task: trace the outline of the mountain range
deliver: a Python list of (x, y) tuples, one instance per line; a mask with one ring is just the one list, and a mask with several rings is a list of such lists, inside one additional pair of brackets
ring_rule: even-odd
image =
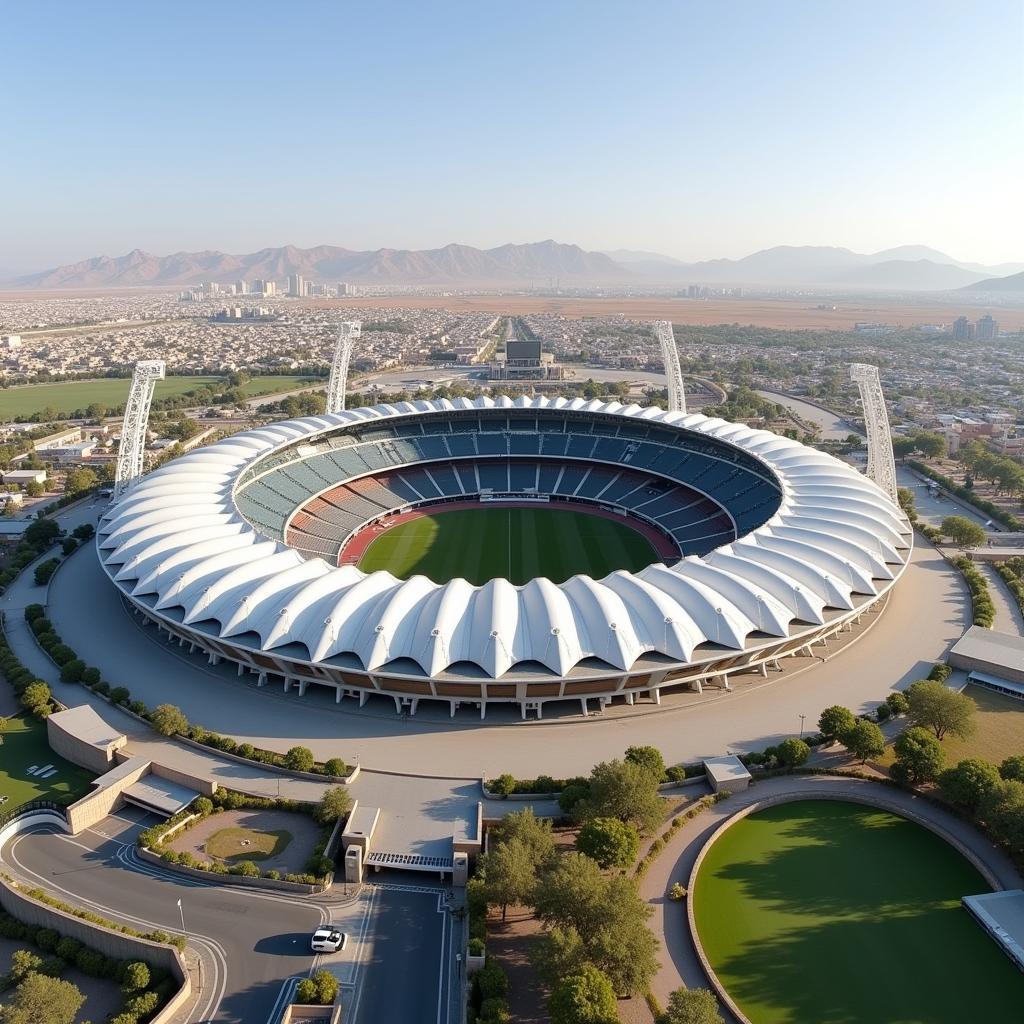
[(1015, 290), (1021, 286), (999, 281), (1024, 272), (1024, 263), (985, 266), (957, 261), (939, 251), (922, 246), (905, 246), (864, 255), (844, 248), (816, 246), (778, 246), (738, 259), (718, 259), (687, 263), (653, 252), (630, 250), (588, 252), (578, 246), (548, 241), (483, 249), (457, 244), (426, 250), (384, 249), (361, 251), (326, 245), (306, 249), (284, 246), (242, 255), (208, 251), (156, 256), (137, 249), (121, 257), (100, 256), (15, 279), (11, 284), (19, 287), (48, 289), (195, 285), (205, 281), (273, 280), (283, 284), (289, 274), (300, 274), (311, 281), (385, 285), (480, 286), (560, 286), (731, 285), (848, 289), (852, 291), (934, 291), (960, 289)]

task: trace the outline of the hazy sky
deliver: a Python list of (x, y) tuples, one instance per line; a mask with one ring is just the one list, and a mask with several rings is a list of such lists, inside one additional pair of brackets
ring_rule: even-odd
[(836, 244), (867, 252), (909, 242), (931, 245), (961, 259), (992, 262), (1024, 259), (1024, 10), (1021, 0), (747, 0), (743, 2), (465, 2), (190, 2), (13, 2), (3, 3), (4, 83), (0, 91), (0, 270), (25, 270), (138, 247), (157, 253), (210, 248), (238, 252), (279, 244), (422, 248), (455, 241), (482, 246), (552, 237), (589, 248), (647, 248), (685, 259), (736, 256), (776, 244)]

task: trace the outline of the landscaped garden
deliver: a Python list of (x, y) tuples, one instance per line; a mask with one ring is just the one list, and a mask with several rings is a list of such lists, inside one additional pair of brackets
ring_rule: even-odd
[(53, 753), (48, 744), (45, 723), (30, 714), (22, 714), (6, 719), (7, 724), (0, 736), (0, 814), (31, 800), (46, 799), (69, 804), (87, 792), (93, 777), (90, 773), (64, 760)]
[(1017, 1019), (1024, 1001), (1024, 979), (960, 904), (961, 896), (989, 891), (982, 877), (956, 850), (926, 829), (897, 816), (864, 806), (830, 801), (810, 800), (774, 806), (746, 817), (725, 831), (708, 852), (691, 895), (700, 941), (719, 979), (754, 1024), (803, 1024), (808, 1021), (874, 1024), (880, 1020), (936, 1024)]

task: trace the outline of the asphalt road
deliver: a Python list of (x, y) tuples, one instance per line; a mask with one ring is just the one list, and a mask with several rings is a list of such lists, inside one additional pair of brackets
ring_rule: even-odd
[[(199, 953), (202, 965), (202, 993), (188, 1021), (233, 1024), (273, 1024), (297, 980), (322, 967), (333, 971), (342, 985), (347, 1024), (373, 1024), (391, 1020), (411, 1024), (443, 1024), (456, 991), (450, 985), (449, 970), (461, 932), (451, 944), (453, 920), (444, 903), (446, 889), (368, 884), (353, 900), (303, 899), (194, 881), (137, 860), (134, 839), (146, 814), (126, 808), (73, 839), (45, 828), (18, 836), (5, 846), (1, 854), (7, 871), (74, 904), (96, 910), (108, 918), (142, 928), (156, 927), (180, 934), (182, 912), (190, 947)], [(314, 955), (309, 948), (309, 935), (328, 920), (350, 934), (346, 949), (338, 954)]]

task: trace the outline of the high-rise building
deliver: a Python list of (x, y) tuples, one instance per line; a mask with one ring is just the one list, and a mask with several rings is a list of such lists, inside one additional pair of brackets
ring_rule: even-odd
[(978, 341), (991, 341), (997, 338), (999, 331), (998, 323), (993, 319), (991, 315), (987, 314), (977, 321), (975, 335)]
[(235, 289), (236, 289), (235, 293), (239, 295), (244, 295), (248, 293), (247, 281), (241, 280), (236, 283)]
[(954, 321), (953, 328), (953, 336), (955, 340), (969, 340), (972, 334), (971, 325), (965, 316), (961, 316)]
[(305, 283), (302, 275), (297, 274), (289, 275), (288, 281), (289, 289), (289, 295), (293, 297), (302, 297), (305, 293)]
[(348, 284), (344, 282), (340, 282), (337, 286), (337, 297), (343, 297), (348, 296), (350, 293)]
[(217, 295), (220, 293), (221, 289), (220, 285), (215, 282), (208, 282), (203, 285), (203, 290), (208, 297)]

